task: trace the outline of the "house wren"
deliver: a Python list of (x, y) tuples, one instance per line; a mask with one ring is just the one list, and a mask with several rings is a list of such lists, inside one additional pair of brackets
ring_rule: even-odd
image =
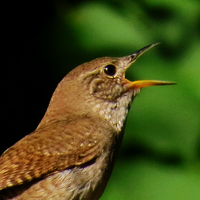
[(126, 69), (140, 57), (145, 52), (157, 44), (151, 44), (128, 56), (117, 58), (104, 57), (86, 63), (79, 66), (66, 75), (57, 87), (52, 97), (47, 110), (36, 130), (19, 141), (4, 152), (0, 158), (0, 200), (6, 199), (25, 200), (30, 199), (89, 200), (98, 200), (101, 196), (105, 188), (111, 174), (115, 160), (116, 154), (122, 141), (126, 118), (132, 102), (142, 87), (157, 85), (168, 85), (173, 83), (165, 81), (143, 80), (132, 82), (124, 78)]

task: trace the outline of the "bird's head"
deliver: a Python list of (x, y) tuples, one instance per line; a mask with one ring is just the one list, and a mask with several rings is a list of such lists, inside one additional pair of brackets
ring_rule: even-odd
[(138, 80), (132, 82), (125, 78), (125, 72), (140, 56), (159, 43), (154, 43), (143, 48), (130, 55), (122, 57), (107, 57), (99, 58), (81, 65), (72, 70), (60, 83), (56, 89), (54, 95), (53, 95), (48, 109), (46, 114), (49, 116), (56, 113), (63, 116), (62, 118), (65, 119), (65, 113), (75, 113), (79, 115), (96, 115), (101, 117), (110, 122), (115, 126), (121, 128), (128, 112), (131, 103), (134, 98), (139, 92), (141, 88), (156, 85), (169, 85), (173, 83), (167, 81), (149, 80)]

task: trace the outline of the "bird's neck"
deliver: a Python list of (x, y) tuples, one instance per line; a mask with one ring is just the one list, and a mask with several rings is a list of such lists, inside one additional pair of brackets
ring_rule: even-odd
[(109, 123), (114, 130), (118, 133), (120, 133), (121, 132), (125, 122), (129, 109), (133, 99), (133, 93), (129, 92), (131, 93), (126, 93), (121, 97), (115, 101), (109, 102), (111, 101), (103, 101), (103, 102), (99, 99), (100, 100), (93, 102), (89, 102), (92, 104), (93, 112), (100, 116), (102, 118)]

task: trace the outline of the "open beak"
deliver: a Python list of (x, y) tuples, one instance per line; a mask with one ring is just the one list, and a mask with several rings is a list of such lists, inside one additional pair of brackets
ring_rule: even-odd
[[(171, 85), (175, 84), (175, 83), (167, 81), (153, 80), (139, 80), (131, 82), (127, 81), (129, 82), (128, 85), (129, 89), (133, 90), (135, 89), (137, 89), (135, 90), (140, 89), (144, 87), (160, 85)], [(133, 63), (142, 55), (147, 51), (153, 47), (159, 44), (160, 43), (155, 43), (151, 44), (147, 46), (146, 46), (132, 54), (126, 57), (128, 61), (129, 66)]]

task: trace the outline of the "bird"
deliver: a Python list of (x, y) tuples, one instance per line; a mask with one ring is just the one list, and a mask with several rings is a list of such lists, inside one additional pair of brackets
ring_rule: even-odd
[(98, 200), (102, 196), (113, 169), (117, 153), (120, 147), (124, 133), (127, 115), (131, 107), (133, 101), (142, 88), (157, 85), (170, 85), (174, 82), (155, 80), (144, 80), (130, 81), (125, 78), (125, 72), (139, 57), (158, 43), (154, 43), (144, 47), (128, 56), (118, 57), (108, 57), (98, 58), (80, 65), (67, 74), (58, 85), (53, 94), (45, 114), (41, 121), (35, 130), (17, 142), (3, 153), (0, 157), (0, 200), (12, 199), (19, 200), (35, 199), (62, 200)]

